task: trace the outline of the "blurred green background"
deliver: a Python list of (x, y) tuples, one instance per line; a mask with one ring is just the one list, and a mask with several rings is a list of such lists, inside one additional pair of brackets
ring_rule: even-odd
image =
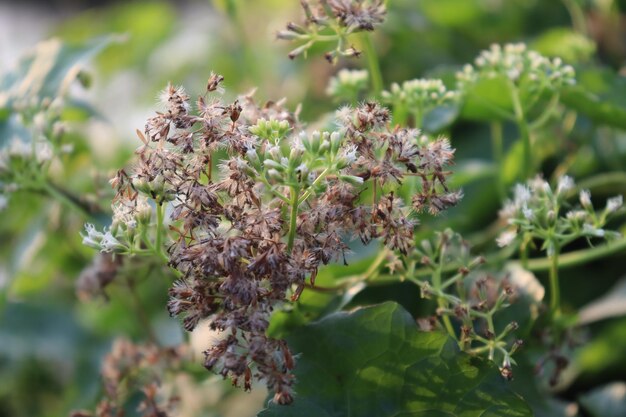
[[(107, 225), (108, 201), (112, 194), (106, 182), (116, 170), (128, 162), (139, 143), (134, 133), (154, 111), (157, 93), (170, 81), (182, 85), (194, 96), (203, 92), (211, 70), (224, 75), (229, 98), (256, 88), (260, 101), (286, 98), (291, 109), (301, 102), (303, 121), (322, 120), (338, 106), (324, 93), (330, 77), (343, 67), (365, 68), (366, 59), (344, 60), (334, 67), (325, 62), (320, 49), (305, 59), (287, 60), (290, 45), (275, 40), (275, 33), (289, 21), (301, 21), (301, 13), (297, 0), (133, 1), (58, 1), (0, 3), (0, 72), (7, 73), (17, 66), (18, 59), (46, 38), (56, 37), (72, 45), (115, 33), (116, 38), (86, 64), (82, 85), (72, 86), (73, 103), (62, 117), (72, 126), (67, 139), (75, 148), (57, 180), (68, 189), (77, 190), (103, 206), (89, 221)], [(145, 338), (144, 329), (133, 313), (133, 300), (124, 286), (110, 287), (105, 298), (81, 302), (74, 283), (95, 254), (81, 244), (79, 233), (86, 218), (66, 211), (60, 204), (33, 194), (19, 193), (0, 214), (0, 417), (62, 416), (77, 408), (92, 408), (101, 393), (99, 366), (114, 337), (123, 335), (137, 341)], [(626, 1), (596, 0), (390, 0), (387, 20), (374, 37), (386, 86), (416, 77), (437, 76), (452, 84), (454, 72), (492, 43), (525, 42), (545, 55), (561, 57), (577, 67), (580, 82), (615, 108), (626, 108)], [(487, 168), (492, 159), (488, 125), (467, 108), (446, 129), (457, 149), (458, 183), (464, 185), (465, 201), (445, 217), (425, 220), (424, 233), (448, 224), (470, 236), (482, 235), (496, 217), (500, 204), (492, 171)], [(609, 172), (623, 172), (626, 165), (626, 118), (616, 110), (612, 113), (581, 114), (559, 149), (546, 140), (543, 170), (549, 175), (567, 159), (567, 171), (578, 179)], [(623, 317), (596, 322), (589, 328), (593, 340), (579, 351), (571, 380), (559, 395), (563, 401), (575, 400), (582, 394), (626, 375), (626, 321)], [(262, 405), (266, 394), (259, 388), (252, 394), (242, 394), (199, 368), (194, 381), (180, 381), (196, 390), (196, 402), (181, 414), (191, 416), (253, 416)], [(563, 296), (568, 309), (576, 310), (607, 292), (624, 274), (624, 253), (564, 273)], [(167, 283), (158, 269), (137, 272), (144, 277), (138, 293), (163, 344), (173, 344), (184, 340), (180, 324), (166, 313)], [(365, 290), (352, 301), (354, 305), (394, 299), (416, 314), (425, 310), (416, 288), (397, 283)], [(598, 199), (626, 191), (626, 184), (620, 179), (594, 193)], [(507, 150), (517, 135), (514, 127), (506, 125), (504, 138)], [(199, 352), (206, 344), (201, 335), (193, 335)], [(491, 247), (483, 238), (478, 250)], [(512, 153), (507, 162), (519, 164)]]

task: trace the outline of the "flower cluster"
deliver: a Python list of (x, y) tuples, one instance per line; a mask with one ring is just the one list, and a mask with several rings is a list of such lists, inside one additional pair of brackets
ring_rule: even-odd
[(597, 238), (611, 239), (620, 235), (616, 232), (604, 229), (609, 216), (622, 206), (623, 199), (621, 195), (609, 199), (604, 209), (598, 212), (594, 209), (589, 191), (585, 190), (580, 191), (579, 196), (580, 206), (564, 212), (563, 208), (566, 204), (566, 199), (575, 187), (574, 181), (568, 176), (562, 176), (554, 189), (549, 183), (540, 177), (530, 180), (526, 185), (517, 184), (514, 189), (514, 195), (512, 200), (508, 200), (500, 212), (500, 216), (511, 226), (507, 230), (501, 233), (497, 240), (498, 246), (507, 246), (524, 236), (528, 239), (537, 239), (543, 242), (542, 250), (546, 250), (548, 256), (553, 256), (558, 249), (579, 238), (584, 237), (588, 239)]
[(306, 20), (304, 25), (299, 25), (291, 22), (287, 24), (286, 29), (278, 32), (277, 37), (283, 40), (296, 41), (301, 44), (289, 53), (289, 57), (292, 59), (301, 54), (305, 54), (317, 42), (336, 42), (336, 48), (326, 53), (325, 58), (333, 64), (339, 56), (359, 56), (360, 52), (349, 43), (349, 35), (362, 31), (372, 31), (385, 20), (386, 9), (383, 0), (301, 0), (301, 4), (305, 14)]
[(369, 75), (367, 70), (357, 70), (341, 69), (337, 74), (337, 75), (331, 78), (326, 92), (337, 101), (341, 101), (351, 103), (357, 101), (363, 92), (367, 90), (369, 79)]
[(18, 100), (12, 103), (11, 111), (17, 112), (11, 118), (16, 119), (11, 122), (17, 124), (20, 129), (15, 129), (13, 136), (9, 137), (0, 150), (0, 197), (7, 203), (11, 193), (21, 190), (30, 191), (46, 191), (41, 189), (52, 161), (57, 157), (72, 152), (72, 145), (60, 143), (66, 128), (61, 119), (61, 114), (64, 105), (62, 97), (53, 100), (38, 100), (34, 98), (30, 101)]
[(83, 410), (73, 412), (70, 417), (123, 417), (128, 401), (132, 395), (141, 392), (142, 399), (137, 408), (138, 413), (143, 417), (168, 417), (179, 399), (176, 395), (163, 396), (160, 388), (163, 372), (174, 370), (179, 367), (182, 361), (188, 358), (189, 354), (183, 347), (162, 348), (152, 345), (141, 345), (135, 344), (125, 339), (116, 339), (109, 354), (105, 357), (102, 369), (102, 376), (104, 384), (105, 398), (98, 403), (95, 412)]
[(442, 80), (438, 79), (413, 79), (402, 83), (402, 85), (394, 82), (391, 86), (390, 91), (383, 91), (382, 96), (384, 101), (393, 105), (394, 110), (401, 111), (401, 109), (414, 115), (416, 119), (416, 125), (421, 126), (423, 116), (435, 107), (452, 103), (458, 98), (458, 93), (447, 89)]
[(473, 83), (482, 78), (490, 78), (503, 77), (518, 85), (526, 84), (537, 89), (557, 89), (563, 86), (575, 84), (575, 72), (572, 66), (564, 64), (560, 58), (549, 59), (534, 51), (528, 49), (524, 43), (519, 44), (493, 45), (487, 50), (482, 51), (476, 59), (473, 66), (468, 64), (456, 75), (460, 88)]
[[(478, 271), (479, 267), (485, 263), (484, 257), (471, 256), (468, 243), (458, 234), (448, 229), (436, 235), (433, 241), (426, 240), (414, 251), (421, 264), (429, 270), (430, 280), (422, 280), (412, 276), (408, 278), (420, 286), (422, 297), (436, 299), (438, 305), (437, 314), (443, 321), (444, 327), (458, 342), (461, 349), (471, 354), (486, 354), (489, 360), (501, 363), (500, 370), (507, 379), (512, 379), (512, 356), (522, 344), (521, 340), (509, 340), (511, 335), (518, 327), (517, 322), (511, 322), (502, 328), (497, 328), (494, 323), (494, 316), (507, 307), (515, 298), (515, 289), (507, 279), (498, 279), (485, 272)], [(425, 331), (438, 327), (438, 321), (430, 319), (418, 321)], [(450, 317), (460, 322), (458, 333), (452, 326)]]
[[(144, 145), (137, 151), (138, 160), (131, 172), (122, 171), (111, 181), (116, 189), (114, 225), (102, 234), (88, 224), (84, 242), (105, 252), (144, 253), (146, 246), (165, 256), (180, 278), (170, 290), (169, 313), (182, 317), (184, 328), (190, 332), (205, 318), (211, 328), (225, 336), (206, 351), (205, 367), (249, 388), (253, 377), (264, 381), (275, 394), (274, 400), (282, 405), (292, 401), (294, 360), (285, 342), (265, 336), (272, 310), (289, 298), (296, 301), (308, 281), (313, 285), (319, 267), (332, 261), (345, 260), (347, 236), (358, 237), (364, 244), (378, 238), (390, 249), (406, 254), (412, 246), (417, 212), (437, 213), (457, 203), (462, 193), (449, 190), (445, 182), (455, 153), (446, 138), (429, 139), (418, 131), (389, 127), (390, 111), (374, 102), (337, 111), (338, 130), (330, 132), (306, 132), (301, 129), (296, 115), (286, 110), (281, 101), (259, 106), (251, 96), (241, 97), (231, 104), (201, 96), (196, 103), (197, 115), (192, 113), (189, 98), (182, 88), (169, 86), (163, 96), (164, 110), (148, 120), (144, 132), (138, 134)], [(417, 177), (420, 186), (409, 206), (398, 195), (398, 189), (405, 177)], [(165, 205), (169, 211), (171, 238), (166, 255), (161, 252)], [(156, 208), (156, 240), (145, 239), (152, 217), (146, 199), (151, 200)], [(209, 83), (209, 92), (217, 90), (221, 77), (213, 75)], [(214, 175), (214, 167), (219, 167), (219, 175)]]

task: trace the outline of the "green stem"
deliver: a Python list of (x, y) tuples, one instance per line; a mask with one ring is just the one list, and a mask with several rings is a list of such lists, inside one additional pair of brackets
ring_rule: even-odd
[(98, 213), (98, 210), (91, 207), (87, 203), (83, 202), (80, 198), (74, 195), (70, 192), (59, 187), (44, 179), (42, 180), (40, 185), (42, 190), (51, 197), (55, 199), (68, 208), (80, 213), (85, 216), (90, 217)]
[(560, 294), (558, 274), (559, 262), (558, 263), (559, 253), (558, 255), (559, 248), (555, 246), (555, 252), (551, 259), (551, 264), (549, 272), (550, 288), (551, 295), (550, 298), (550, 306), (552, 313), (556, 316), (560, 316)]
[(303, 193), (303, 194), (298, 200), (298, 205), (302, 204), (304, 202), (310, 197), (318, 183), (325, 178), (328, 173), (330, 173), (330, 168), (326, 167), (319, 175), (309, 186), (307, 191)]
[(578, 4), (576, 0), (563, 0), (564, 5), (570, 15), (574, 29), (581, 34), (586, 36), (587, 34), (586, 19), (582, 7)]
[[(442, 288), (442, 273), (443, 267), (444, 249), (442, 245), (441, 249), (441, 253), (439, 256), (440, 261), (436, 269), (434, 270), (432, 280), (432, 285), (436, 292), (443, 293)], [(457, 340), (456, 334), (453, 327), (448, 315), (442, 314), (442, 319), (444, 326), (451, 337)], [(443, 297), (439, 296), (438, 295), (437, 300), (438, 307), (443, 309), (447, 308), (446, 301)]]
[(406, 126), (408, 119), (408, 110), (406, 104), (399, 101), (399, 102), (394, 103), (393, 108), (393, 124), (400, 126)]
[(241, 68), (243, 72), (243, 75), (250, 75), (252, 79), (258, 86), (260, 80), (259, 73), (259, 67), (256, 61), (254, 51), (250, 46), (251, 43), (247, 41), (247, 36), (245, 30), (245, 23), (242, 21), (237, 3), (238, 0), (225, 0), (227, 14), (235, 30), (235, 33), (239, 42), (239, 56), (242, 64)]
[(517, 87), (511, 82), (509, 85), (510, 92), (514, 108), (515, 116), (515, 120), (519, 130), (523, 146), (523, 179), (528, 179), (532, 174), (534, 168), (533, 163), (531, 143), (530, 132), (529, 126), (524, 113)]
[[(559, 255), (559, 260), (558, 267), (562, 269), (564, 268), (577, 266), (620, 252), (626, 251), (626, 237), (622, 237), (622, 238), (602, 246), (567, 253)], [(528, 270), (533, 271), (548, 271), (552, 266), (550, 258), (541, 258), (539, 259), (532, 259), (528, 261)]]
[(163, 203), (157, 203), (156, 208), (157, 221), (156, 226), (156, 230), (155, 249), (158, 254), (162, 254), (163, 248), (162, 250), (163, 219), (164, 215), (163, 210)]
[(371, 37), (368, 33), (362, 33), (362, 40), (366, 55), (372, 84), (372, 87), (375, 97), (380, 97), (383, 89), (383, 80), (379, 62), (378, 57), (373, 44)]
[(501, 121), (495, 121), (490, 124), (492, 143), (492, 150), (493, 156), (498, 168), (498, 174), (497, 183), (500, 199), (503, 200), (506, 196), (506, 189), (504, 171), (503, 135), (503, 126)]
[(489, 360), (493, 361), (494, 357), (494, 348), (495, 344), (491, 338), (495, 338), (495, 328), (493, 320), (493, 315), (491, 314), (487, 314), (485, 318), (486, 318), (487, 323), (489, 332), (490, 332), (489, 349), (489, 357), (488, 355)]
[(287, 251), (290, 253), (293, 248), (296, 233), (297, 225), (297, 220), (299, 204), (299, 189), (293, 185), (290, 189), (290, 196), (291, 200), (290, 205), (290, 224), (289, 229)]

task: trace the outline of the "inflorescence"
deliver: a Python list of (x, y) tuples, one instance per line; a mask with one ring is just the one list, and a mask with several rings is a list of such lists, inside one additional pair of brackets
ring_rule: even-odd
[(289, 57), (293, 59), (299, 55), (306, 54), (311, 47), (317, 43), (333, 42), (337, 43), (335, 49), (327, 52), (324, 57), (333, 64), (341, 56), (358, 56), (362, 53), (352, 45), (349, 38), (351, 34), (364, 31), (372, 31), (383, 22), (386, 14), (386, 9), (383, 0), (300, 0), (306, 17), (304, 25), (300, 25), (292, 22), (288, 23), (286, 29), (277, 33), (278, 39), (298, 42), (300, 45), (289, 53)]
[[(303, 130), (296, 115), (285, 109), (282, 102), (259, 105), (248, 95), (228, 104), (216, 98), (199, 97), (194, 115), (188, 96), (181, 87), (168, 86), (163, 95), (164, 110), (148, 120), (144, 132), (137, 132), (144, 145), (138, 149), (136, 166), (129, 172), (121, 170), (111, 182), (117, 190), (113, 227), (102, 232), (87, 224), (84, 242), (105, 252), (133, 255), (153, 247), (180, 276), (170, 290), (169, 313), (182, 317), (185, 330), (191, 331), (205, 318), (211, 328), (225, 335), (206, 352), (205, 367), (249, 388), (253, 377), (265, 382), (280, 405), (292, 402), (294, 360), (285, 342), (265, 336), (272, 310), (290, 298), (296, 301), (308, 282), (313, 286), (319, 266), (346, 258), (348, 238), (358, 238), (365, 244), (379, 238), (389, 249), (406, 255), (412, 248), (417, 213), (425, 211), (435, 214), (459, 202), (461, 192), (449, 190), (446, 181), (455, 151), (446, 138), (430, 139), (416, 130), (390, 127), (390, 112), (373, 101), (338, 110), (336, 131), (310, 132)], [(400, 196), (399, 187), (407, 177), (416, 177), (419, 186), (408, 205)], [(163, 242), (165, 212), (169, 213), (171, 241)], [(223, 77), (212, 75), (207, 93), (216, 92)], [(156, 226), (152, 221), (151, 205), (156, 208)], [(146, 238), (156, 228), (155, 240)], [(168, 245), (166, 254), (159, 248)]]

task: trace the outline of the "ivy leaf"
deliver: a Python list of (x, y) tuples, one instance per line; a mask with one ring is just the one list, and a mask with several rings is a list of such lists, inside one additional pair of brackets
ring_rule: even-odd
[(291, 406), (268, 405), (257, 417), (323, 417), (327, 416), (376, 417), (398, 416), (427, 417), (523, 417), (532, 415), (531, 410), (522, 398), (510, 391), (494, 365), (459, 352), (454, 341), (445, 334), (437, 332), (420, 332), (413, 318), (399, 304), (389, 302), (375, 306), (362, 308), (349, 313), (341, 312), (296, 330), (288, 340), (293, 351), (300, 353), (296, 370), (296, 398)]

